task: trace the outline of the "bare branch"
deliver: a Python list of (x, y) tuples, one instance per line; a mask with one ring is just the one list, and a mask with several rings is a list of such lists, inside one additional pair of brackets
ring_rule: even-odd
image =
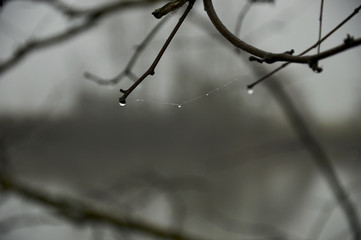
[(188, 0), (188, 5), (186, 9), (176, 25), (164, 44), (157, 56), (150, 67), (149, 68), (137, 81), (126, 90), (120, 89), (120, 92), (124, 94), (119, 98), (119, 103), (122, 107), (126, 105), (126, 99), (131, 92), (147, 77), (150, 75), (154, 75), (155, 71), (155, 69), (161, 59), (167, 48), (177, 32), (180, 27), (191, 10), (194, 4), (195, 0)]
[[(316, 47), (320, 44), (327, 39), (340, 28), (357, 14), (358, 14), (361, 9), (361, 5), (355, 9), (354, 10), (353, 12), (340, 23), (335, 27), (327, 34), (322, 38), (314, 44), (299, 54), (301, 56), (307, 53)], [(292, 62), (288, 62), (283, 64), (279, 67), (275, 69), (269, 73), (260, 78), (247, 86), (250, 90), (251, 89), (255, 86), (271, 76), (289, 65)]]
[(306, 56), (294, 56), (288, 53), (288, 51), (283, 53), (273, 53), (265, 51), (248, 44), (241, 40), (227, 29), (218, 17), (213, 6), (212, 0), (203, 0), (205, 10), (213, 24), (222, 35), (231, 43), (235, 46), (253, 55), (250, 59), (259, 62), (272, 63), (281, 61), (298, 63), (309, 64), (311, 68), (315, 71), (319, 72), (319, 68), (317, 66), (317, 62), (322, 59), (329, 57), (344, 51), (353, 47), (361, 45), (361, 39), (356, 39), (350, 44), (342, 44), (331, 49), (325, 51), (318, 54)]

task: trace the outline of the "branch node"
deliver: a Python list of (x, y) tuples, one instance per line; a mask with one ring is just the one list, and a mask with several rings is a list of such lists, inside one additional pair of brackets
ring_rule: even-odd
[(250, 56), (249, 59), (251, 61), (255, 61), (261, 63), (265, 62), (266, 63), (270, 64), (275, 62), (276, 61), (272, 59), (269, 54), (266, 54), (265, 57), (261, 58), (253, 56)]
[(291, 55), (293, 55), (295, 51), (293, 50), (295, 49), (292, 49), (283, 53)]
[(255, 61), (259, 63), (263, 63), (265, 61), (262, 59), (254, 56), (250, 56), (249, 59), (249, 61)]
[(347, 36), (344, 40), (344, 44), (347, 45), (349, 45), (353, 43), (354, 41), (354, 37), (349, 34), (347, 34)]
[(318, 61), (311, 61), (309, 64), (310, 68), (315, 72), (317, 73), (321, 73), (323, 70), (322, 68), (318, 66)]

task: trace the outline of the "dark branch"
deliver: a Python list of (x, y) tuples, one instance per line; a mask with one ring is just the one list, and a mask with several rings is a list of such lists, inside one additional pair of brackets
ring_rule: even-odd
[(124, 94), (119, 98), (119, 104), (124, 107), (126, 103), (126, 99), (131, 92), (147, 77), (150, 75), (154, 75), (156, 66), (158, 64), (166, 50), (169, 45), (180, 27), (191, 10), (194, 4), (195, 0), (188, 0), (188, 5), (186, 9), (176, 25), (166, 41), (155, 59), (152, 64), (146, 72), (133, 84), (126, 90), (120, 89), (120, 92)]
[[(299, 56), (301, 56), (307, 53), (316, 47), (331, 36), (334, 33), (346, 23), (356, 15), (358, 14), (361, 9), (361, 5), (355, 9), (354, 10), (353, 12), (340, 23), (335, 27), (327, 34), (322, 38), (314, 44), (299, 54)], [(279, 67), (275, 69), (269, 73), (260, 78), (246, 87), (251, 88), (252, 88), (266, 79), (267, 79), (274, 74), (278, 72), (289, 65), (290, 64), (292, 63), (288, 62), (283, 64)]]
[(213, 24), (220, 33), (231, 43), (235, 46), (255, 56), (260, 62), (271, 63), (283, 61), (284, 62), (290, 62), (308, 64), (312, 64), (316, 63), (320, 60), (334, 55), (356, 46), (361, 45), (361, 39), (356, 39), (349, 45), (344, 44), (340, 45), (321, 53), (313, 55), (305, 56), (296, 56), (285, 53), (273, 53), (265, 51), (248, 44), (241, 40), (227, 29), (222, 22), (218, 17), (213, 6), (212, 0), (203, 0), (205, 9), (209, 17)]

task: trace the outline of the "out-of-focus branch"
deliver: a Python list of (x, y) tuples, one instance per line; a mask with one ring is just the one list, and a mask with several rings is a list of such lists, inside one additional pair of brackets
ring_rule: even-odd
[[(348, 16), (340, 23), (335, 27), (327, 34), (322, 38), (314, 44), (299, 54), (299, 56), (301, 56), (307, 53), (318, 46), (324, 41), (327, 39), (340, 28), (357, 14), (358, 14), (361, 8), (361, 5), (358, 7)], [(291, 64), (292, 63), (288, 62), (281, 65), (281, 66), (266, 74), (262, 77), (247, 86), (250, 90), (251, 89), (258, 84), (267, 79), (274, 74)]]
[(213, 6), (212, 0), (203, 0), (205, 10), (213, 24), (220, 33), (231, 43), (235, 46), (253, 55), (250, 58), (251, 61), (256, 61), (262, 63), (272, 63), (281, 61), (286, 62), (290, 62), (308, 64), (314, 71), (319, 72), (318, 61), (325, 58), (338, 54), (348, 49), (361, 45), (361, 38), (357, 39), (352, 39), (352, 41), (346, 42), (333, 48), (327, 50), (318, 54), (311, 55), (305, 56), (294, 56), (288, 51), (281, 53), (274, 53), (265, 51), (261, 49), (257, 48), (252, 45), (248, 44), (241, 40), (227, 29), (217, 15)]
[[(249, 1), (248, 0), (242, 8), (237, 18), (236, 24), (235, 26), (235, 30), (234, 34), (237, 36), (241, 35), (240, 34), (241, 27), (244, 21), (243, 21), (248, 12), (253, 4)], [(238, 49), (239, 51), (239, 48), (235, 48)]]
[(128, 76), (130, 78), (134, 81), (135, 81), (139, 78), (132, 72), (132, 69), (138, 59), (143, 51), (148, 45), (164, 23), (170, 18), (166, 17), (159, 21), (158, 23), (149, 33), (141, 43), (137, 46), (135, 51), (124, 69), (119, 74), (112, 78), (108, 79), (102, 78), (93, 74), (89, 72), (84, 72), (84, 77), (101, 85), (114, 85), (121, 81), (124, 77)]
[(168, 229), (155, 226), (138, 220), (123, 218), (117, 215), (113, 212), (99, 209), (89, 203), (63, 196), (50, 195), (37, 189), (30, 187), (11, 178), (0, 175), (0, 187), (7, 192), (16, 194), (24, 198), (41, 204), (41, 205), (50, 207), (55, 210), (58, 215), (79, 224), (96, 223), (100, 223), (115, 227), (118, 229), (130, 230), (145, 235), (167, 239), (184, 240), (201, 240), (201, 238), (189, 235), (183, 234), (179, 232)]
[(327, 154), (315, 137), (303, 118), (301, 113), (299, 113), (291, 99), (288, 95), (278, 83), (277, 81), (273, 81), (268, 87), (282, 108), (293, 129), (297, 134), (303, 145), (304, 145), (319, 168), (327, 182), (335, 198), (342, 208), (348, 222), (348, 224), (353, 235), (354, 240), (361, 240), (361, 225), (360, 220), (357, 214), (357, 209), (350, 199), (346, 191), (342, 185), (335, 171)]
[(18, 214), (7, 217), (0, 220), (0, 236), (3, 235), (8, 234), (8, 233), (21, 228), (27, 228), (39, 226), (50, 225), (55, 225), (58, 223), (51, 218), (50, 217), (44, 216), (37, 214), (27, 213), (25, 214)]
[(143, 7), (163, 0), (144, 0), (134, 1), (130, 0), (124, 1), (119, 1), (112, 3), (101, 5), (101, 6), (85, 10), (76, 9), (66, 5), (58, 1), (46, 0), (31, 0), (48, 4), (54, 7), (55, 9), (69, 17), (75, 17), (82, 18), (82, 23), (78, 25), (73, 26), (68, 29), (54, 35), (45, 38), (34, 40), (30, 40), (17, 48), (9, 58), (0, 62), (0, 76), (13, 67), (26, 57), (28, 55), (36, 50), (55, 45), (72, 38), (94, 26), (101, 19), (115, 12), (136, 7)]

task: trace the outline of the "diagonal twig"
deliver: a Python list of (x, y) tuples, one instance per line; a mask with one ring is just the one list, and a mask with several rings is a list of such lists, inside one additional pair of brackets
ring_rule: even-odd
[(120, 89), (120, 92), (124, 94), (119, 98), (119, 103), (122, 107), (126, 105), (126, 99), (131, 92), (146, 78), (150, 75), (154, 75), (155, 71), (155, 69), (172, 40), (180, 27), (189, 13), (193, 7), (195, 0), (188, 0), (188, 5), (186, 9), (176, 25), (169, 36), (161, 49), (151, 65), (145, 73), (134, 83), (126, 90)]

